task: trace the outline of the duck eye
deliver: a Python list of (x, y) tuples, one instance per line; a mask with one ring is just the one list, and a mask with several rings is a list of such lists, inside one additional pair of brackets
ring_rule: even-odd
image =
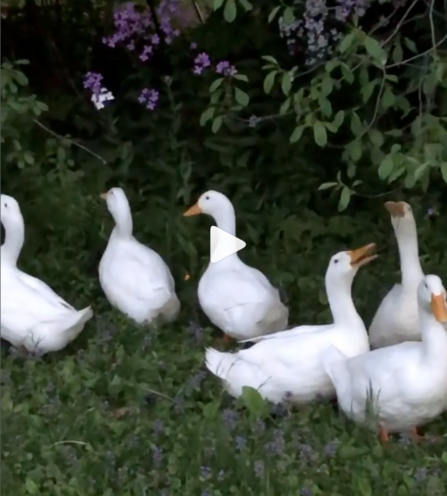
[(211, 198), (208, 196), (206, 196), (205, 199), (208, 200)]
[(334, 262), (336, 264), (340, 261), (337, 259), (335, 259)]

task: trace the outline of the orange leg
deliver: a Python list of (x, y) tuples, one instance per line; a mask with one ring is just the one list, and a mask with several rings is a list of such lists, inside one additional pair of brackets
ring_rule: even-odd
[(379, 429), (379, 434), (380, 440), (384, 443), (390, 442), (389, 441), (389, 433), (387, 429), (383, 426), (381, 425)]
[(417, 427), (413, 427), (412, 429), (411, 427), (410, 434), (411, 438), (416, 441), (420, 441), (424, 440), (424, 436), (420, 435)]

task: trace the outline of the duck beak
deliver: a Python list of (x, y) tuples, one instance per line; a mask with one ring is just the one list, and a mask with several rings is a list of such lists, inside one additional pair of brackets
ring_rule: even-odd
[(447, 307), (445, 298), (445, 294), (437, 295), (432, 294), (431, 299), (431, 305), (433, 313), (437, 321), (441, 323), (447, 323)]
[(378, 257), (373, 253), (376, 247), (376, 243), (371, 243), (360, 248), (353, 250), (347, 252), (351, 259), (351, 266), (356, 268), (365, 265), (376, 258)]
[(406, 212), (406, 206), (404, 202), (397, 202), (387, 201), (384, 206), (391, 215), (392, 217), (396, 217), (400, 218), (405, 216)]
[(108, 194), (106, 191), (105, 193), (101, 193), (100, 196), (101, 199), (106, 200), (107, 200)]
[(203, 212), (198, 203), (196, 203), (183, 213), (183, 216), (190, 216), (199, 215), (203, 213)]

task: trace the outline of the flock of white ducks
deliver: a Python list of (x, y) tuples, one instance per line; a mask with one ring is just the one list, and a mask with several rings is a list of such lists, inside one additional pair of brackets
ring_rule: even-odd
[[(430, 421), (447, 409), (447, 315), (446, 290), (437, 275), (424, 275), (419, 261), (417, 231), (411, 207), (406, 202), (388, 202), (384, 205), (389, 212), (399, 247), (402, 281), (392, 288), (379, 307), (368, 331), (352, 300), (351, 288), (357, 270), (376, 258), (374, 244), (338, 253), (331, 258), (326, 272), (325, 287), (334, 323), (326, 325), (302, 325), (287, 330), (289, 310), (281, 301), (278, 291), (260, 271), (245, 264), (236, 253), (214, 264), (209, 264), (198, 285), (198, 297), (201, 308), (213, 324), (224, 333), (225, 341), (254, 342), (252, 347), (234, 353), (208, 348), (205, 353), (206, 367), (221, 380), (226, 390), (235, 397), (239, 397), (247, 386), (257, 389), (263, 397), (275, 403), (286, 401), (301, 404), (320, 398), (337, 397), (339, 406), (348, 417), (379, 432), (385, 442), (391, 432), (410, 431), (414, 437), (419, 437), (418, 427)], [(24, 222), (17, 200), (1, 194), (1, 219), (7, 235), (1, 249), (1, 337), (16, 347), (43, 354), (60, 350), (76, 338), (93, 315), (91, 307), (78, 311), (56, 294), (46, 283), (20, 270), (17, 263), (24, 241)], [(113, 188), (101, 195), (116, 223), (99, 266), (99, 281), (106, 297), (111, 304), (139, 324), (174, 321), (181, 310), (170, 269), (158, 253), (142, 244), (134, 237), (131, 208), (122, 188)], [(211, 215), (218, 227), (236, 236), (235, 208), (226, 196), (216, 191), (207, 191), (183, 216)]]

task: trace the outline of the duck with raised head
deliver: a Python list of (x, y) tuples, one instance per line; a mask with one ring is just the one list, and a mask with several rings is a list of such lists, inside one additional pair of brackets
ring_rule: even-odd
[[(198, 288), (198, 297), (201, 308), (213, 324), (224, 332), (224, 341), (228, 342), (232, 339), (240, 340), (255, 337), (274, 332), (283, 330), (287, 327), (289, 310), (281, 301), (278, 290), (272, 285), (264, 274), (258, 270), (245, 264), (239, 257), (237, 253), (233, 254), (216, 263), (210, 263), (200, 280)], [(183, 215), (188, 216), (203, 214), (211, 215), (216, 223), (217, 227), (234, 236), (236, 235), (236, 220), (234, 207), (229, 199), (224, 195), (216, 191), (208, 191), (201, 195), (197, 203), (187, 210)]]
[(5, 241), (1, 248), (1, 337), (17, 348), (21, 348), (29, 352), (37, 352), (42, 355), (51, 352), (59, 351), (76, 338), (84, 328), (85, 324), (94, 315), (90, 306), (78, 311), (57, 294), (44, 282), (20, 270), (17, 266), (18, 259), (24, 243), (25, 235), (25, 225), (19, 204), (13, 197), (1, 194), (1, 221), (5, 230)]
[(368, 337), (365, 326), (355, 307), (351, 293), (351, 288), (355, 275), (360, 267), (377, 257), (373, 254), (375, 247), (373, 243), (358, 249), (338, 253), (330, 259), (325, 278), (326, 291), (334, 323), (325, 325), (304, 325), (280, 332), (243, 341), (255, 343), (251, 348), (234, 353), (224, 353), (211, 348), (206, 349), (206, 366), (215, 375), (222, 380), (225, 388), (233, 397), (240, 397), (245, 385), (257, 390), (266, 399), (274, 403), (281, 403), (286, 397), (289, 402), (304, 403), (320, 398), (330, 399), (335, 396), (335, 390), (329, 377), (323, 367), (322, 356), (331, 344), (343, 350), (346, 355), (353, 356), (369, 351)]
[(447, 319), (446, 291), (440, 278), (434, 274), (423, 277), (418, 286), (417, 301), (422, 342), (409, 341), (375, 350), (350, 359), (337, 347), (332, 347), (326, 352), (323, 360), (326, 371), (329, 375), (336, 389), (339, 406), (350, 419), (379, 431), (382, 441), (389, 441), (389, 433), (409, 431), (415, 440), (421, 437), (417, 428), (431, 421), (443, 412), (446, 407), (447, 397), (447, 333), (445, 327)]
[(370, 344), (372, 349), (380, 348), (408, 341), (420, 341), (421, 337), (418, 314), (417, 293), (417, 288), (424, 275), (419, 258), (418, 240), (416, 222), (410, 205), (405, 202), (393, 202), (389, 201), (384, 204), (391, 216), (391, 221), (397, 241), (400, 259), (401, 277), (401, 282), (393, 287), (382, 301), (373, 319), (369, 328)]
[(180, 302), (175, 291), (175, 282), (168, 266), (157, 252), (139, 242), (133, 235), (133, 221), (129, 202), (123, 189), (115, 186), (99, 196), (107, 202), (107, 207), (115, 222), (115, 226), (111, 234), (105, 251), (99, 265), (99, 277), (101, 286), (110, 304), (139, 324), (144, 324), (170, 322), (176, 319), (180, 311)]

